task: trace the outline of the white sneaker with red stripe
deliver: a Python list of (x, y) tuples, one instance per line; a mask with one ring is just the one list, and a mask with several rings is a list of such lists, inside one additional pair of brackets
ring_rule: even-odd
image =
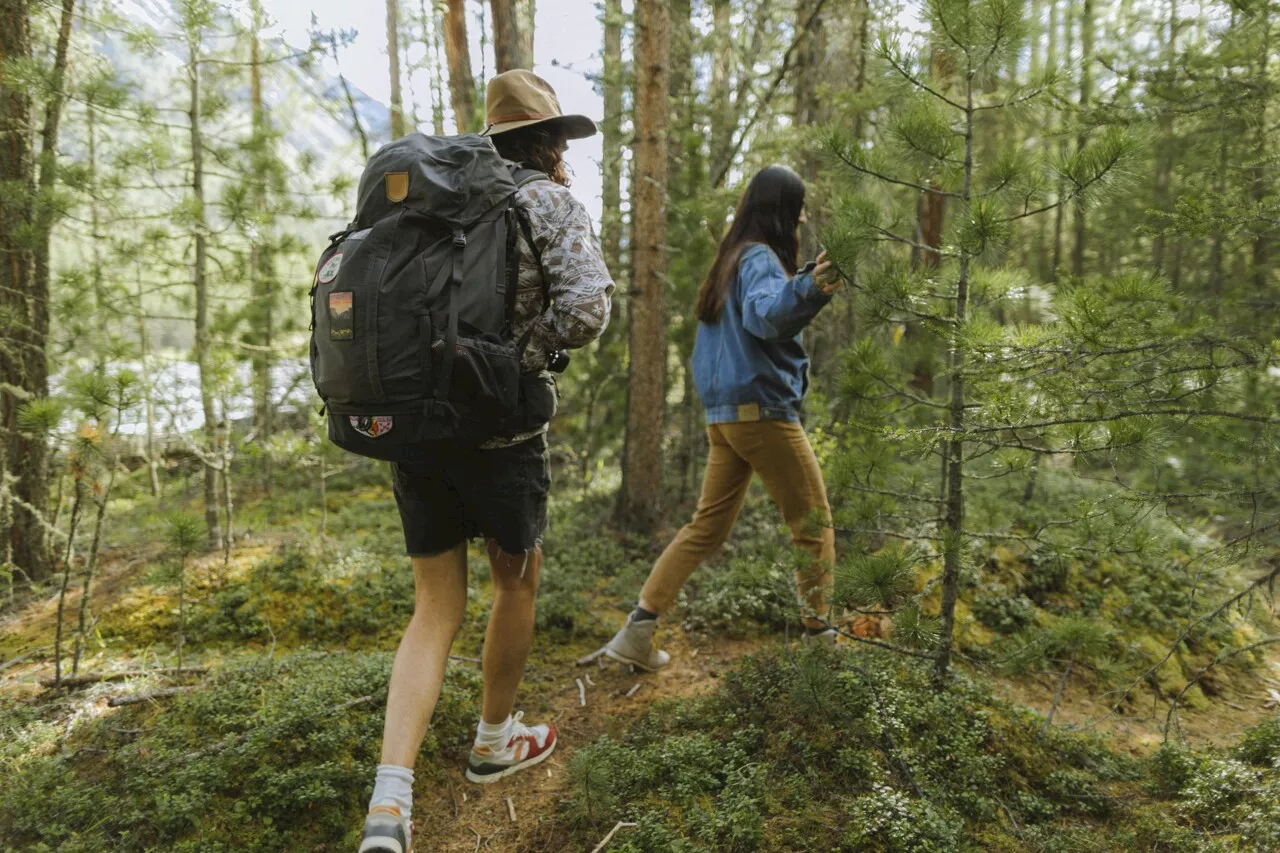
[(504, 747), (496, 748), (479, 744), (473, 745), (465, 776), (469, 781), (479, 784), (492, 783), (545, 760), (555, 749), (557, 737), (554, 726), (545, 724), (529, 727), (521, 723), (523, 711), (514, 714), (511, 731)]

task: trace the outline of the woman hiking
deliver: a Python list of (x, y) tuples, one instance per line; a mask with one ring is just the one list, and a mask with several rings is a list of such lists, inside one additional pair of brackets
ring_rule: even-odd
[(826, 625), (834, 559), (834, 532), (822, 474), (799, 418), (808, 383), (808, 359), (799, 336), (840, 287), (823, 252), (816, 262), (797, 272), (798, 227), (805, 222), (805, 187), (799, 175), (783, 166), (770, 166), (754, 176), (738, 205), (732, 225), (697, 296), (696, 315), (699, 321), (693, 358), (694, 382), (706, 412), (710, 451), (696, 514), (661, 554), (643, 587), (637, 606), (603, 651), (612, 659), (651, 672), (668, 664), (669, 654), (653, 646), (658, 618), (669, 609), (692, 572), (725, 542), (742, 508), (752, 476), (757, 472), (790, 528), (793, 544), (811, 553), (813, 561), (796, 575), (806, 635), (834, 640), (835, 632)]
[(486, 92), (487, 134), (514, 174), (517, 184), (516, 205), (526, 226), (518, 240), (519, 264), (512, 335), (526, 341), (522, 363), (522, 387), (532, 386), (527, 398), (543, 400), (519, 426), (477, 448), (447, 445), (415, 463), (393, 465), (393, 486), (415, 579), (415, 611), (395, 656), (388, 695), (381, 756), (359, 852), (407, 853), (410, 849), (413, 767), (441, 691), (450, 648), (463, 619), (467, 601), (467, 541), (475, 537), (487, 539), (494, 598), (483, 648), (481, 717), (465, 775), (473, 783), (491, 783), (544, 760), (556, 747), (556, 731), (550, 724), (528, 725), (512, 710), (531, 644), (550, 481), (546, 433), (556, 394), (547, 370), (555, 353), (584, 346), (602, 333), (608, 322), (613, 284), (585, 207), (570, 194), (562, 157), (569, 140), (593, 136), (597, 126), (585, 116), (563, 115), (552, 87), (528, 70), (515, 70), (493, 77)]

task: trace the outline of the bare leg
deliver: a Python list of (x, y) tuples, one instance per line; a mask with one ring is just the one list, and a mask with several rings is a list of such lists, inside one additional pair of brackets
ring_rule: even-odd
[(493, 725), (502, 724), (512, 712), (516, 693), (523, 676), (533, 634), (535, 605), (542, 555), (539, 546), (524, 554), (507, 554), (493, 542), (489, 542), (489, 553), (494, 591), (494, 601), (486, 633), (483, 656), (484, 695), (482, 705), (482, 720)]
[(465, 614), (467, 590), (466, 543), (439, 555), (412, 558), (415, 580), (415, 611), (397, 651), (392, 669), (384, 729), (381, 763), (412, 768), (439, 698), (451, 645)]

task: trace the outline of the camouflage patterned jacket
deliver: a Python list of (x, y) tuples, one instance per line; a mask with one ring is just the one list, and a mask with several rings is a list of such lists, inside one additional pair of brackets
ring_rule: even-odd
[[(520, 262), (513, 333), (518, 340), (533, 329), (521, 363), (526, 374), (545, 370), (550, 352), (579, 348), (598, 338), (607, 327), (615, 287), (586, 209), (565, 187), (548, 180), (535, 180), (518, 189), (516, 202), (528, 222), (538, 254), (532, 252), (522, 232), (519, 237)], [(532, 432), (490, 440), (481, 446), (494, 449), (521, 443), (547, 431), (546, 425)], [(544, 281), (552, 305), (545, 305)]]
[[(605, 264), (601, 248), (586, 209), (565, 187), (548, 180), (536, 180), (519, 188), (516, 202), (528, 220), (537, 252), (531, 251), (522, 232), (519, 238), (520, 266), (513, 331), (518, 339), (533, 325), (533, 332), (523, 358), (522, 367), (526, 373), (540, 371), (546, 367), (548, 354), (557, 350), (579, 348), (599, 337), (607, 327), (615, 285)], [(544, 305), (544, 277), (552, 305)]]

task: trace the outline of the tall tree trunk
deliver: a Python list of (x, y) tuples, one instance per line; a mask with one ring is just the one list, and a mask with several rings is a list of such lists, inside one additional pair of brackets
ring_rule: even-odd
[[(1056, 280), (1056, 274), (1047, 243), (1047, 216), (1036, 217), (1037, 268), (1040, 281), (1047, 282)], [(1045, 67), (1050, 74), (1056, 73), (1058, 65), (1059, 30), (1058, 23), (1058, 0), (1048, 0), (1048, 26)], [(1042, 139), (1043, 144), (1047, 144), (1052, 128), (1045, 126), (1045, 135)]]
[(636, 60), (637, 76), (635, 169), (636, 173), (633, 262), (633, 291), (630, 316), (630, 376), (622, 500), (620, 506), (623, 521), (636, 530), (652, 530), (658, 522), (660, 508), (666, 347), (664, 304), (666, 253), (668, 162), (667, 137), (667, 99), (669, 84), (669, 12), (666, 2), (638, 3), (636, 13)]
[(472, 73), (467, 32), (465, 0), (447, 0), (445, 19), (445, 49), (448, 63), (450, 96), (455, 119), (455, 125), (459, 134), (470, 132), (476, 127), (475, 81)]
[[(1258, 55), (1260, 70), (1258, 79), (1262, 82), (1262, 103), (1256, 127), (1255, 165), (1250, 171), (1250, 199), (1261, 208), (1269, 194), (1268, 176), (1271, 168), (1268, 141), (1272, 126), (1268, 118), (1269, 98), (1267, 97), (1272, 85), (1269, 79), (1269, 56), (1272, 45), (1269, 4), (1260, 4), (1259, 13), (1262, 19), (1262, 49)], [(1252, 251), (1252, 284), (1261, 295), (1267, 288), (1270, 276), (1270, 247), (1272, 226), (1264, 225), (1258, 228), (1254, 236)]]
[[(1058, 273), (1062, 266), (1063, 250), (1063, 235), (1067, 204), (1059, 203), (1054, 212), (1054, 241), (1052, 263), (1051, 281), (1057, 282)], [(1062, 22), (1063, 30), (1064, 54), (1068, 64), (1071, 59), (1074, 47), (1073, 10), (1073, 0), (1067, 0)], [(1068, 141), (1064, 126), (1060, 131), (1058, 146), (1060, 160), (1066, 161)], [(1060, 201), (1067, 191), (1065, 181), (1060, 181), (1058, 187), (1058, 196)]]
[[(260, 0), (252, 0), (253, 30), (250, 69), (252, 137), (251, 153), (252, 161), (253, 203), (257, 226), (251, 245), (250, 272), (254, 327), (253, 343), (260, 349), (253, 354), (255, 432), (259, 442), (266, 442), (274, 432), (274, 408), (272, 379), (276, 290), (268, 206), (268, 184), (270, 167), (275, 155), (274, 144), (262, 92), (261, 34), (265, 28), (265, 18)], [(263, 454), (262, 471), (267, 492), (271, 495), (273, 474), (270, 454)]]
[[(1156, 167), (1155, 171), (1153, 209), (1159, 212), (1167, 212), (1170, 208), (1172, 176), (1174, 165), (1174, 148), (1175, 144), (1173, 115), (1169, 103), (1160, 107), (1156, 148)], [(1166, 85), (1172, 85), (1177, 51), (1177, 38), (1179, 27), (1177, 0), (1170, 0), (1170, 9), (1165, 47), (1165, 63)], [(1166, 262), (1166, 237), (1159, 232), (1153, 237), (1152, 250), (1152, 265), (1158, 273), (1163, 273)], [(1166, 223), (1162, 221), (1156, 225), (1163, 228)]]
[(420, 0), (420, 10), (424, 30), (423, 40), (431, 58), (430, 65), (430, 85), (432, 104), (432, 122), (434, 135), (441, 136), (445, 135), (444, 116), (444, 104), (442, 76), (447, 73), (443, 57), (442, 18), (434, 2), (429, 6), (427, 0)]
[(615, 277), (621, 275), (622, 267), (621, 251), (622, 241), (621, 188), (623, 158), (622, 117), (625, 80), (621, 45), (624, 16), (622, 9), (622, 0), (605, 0), (603, 12), (604, 37), (603, 68), (602, 180), (602, 246), (606, 264)]
[[(1083, 0), (1081, 14), (1081, 30), (1082, 60), (1079, 107), (1079, 116), (1080, 128), (1077, 138), (1077, 152), (1083, 151), (1088, 142), (1088, 128), (1092, 83), (1092, 71), (1094, 42), (1093, 23), (1093, 0)], [(1072, 274), (1077, 277), (1084, 276), (1084, 257), (1086, 237), (1086, 224), (1085, 205), (1083, 197), (1077, 197), (1074, 206), (1075, 239), (1072, 254)]]
[(490, 0), (496, 69), (500, 73), (519, 68), (529, 68), (531, 63), (523, 54), (519, 20), (520, 13), (516, 6), (516, 0)]
[[(53, 569), (44, 516), (48, 504), (47, 447), (43, 436), (20, 433), (17, 422), (18, 410), (26, 403), (48, 396), (47, 336), (49, 327), (47, 226), (52, 224), (52, 205), (35, 205), (37, 183), (46, 199), (55, 179), (57, 129), (63, 101), (62, 91), (71, 21), (70, 0), (65, 0), (55, 59), (53, 89), (46, 107), (41, 136), (40, 174), (37, 180), (31, 144), (32, 106), (27, 84), (0, 70), (0, 135), (4, 138), (0, 160), (0, 182), (10, 190), (0, 195), (0, 317), (4, 318), (0, 343), (0, 478), (15, 477), (13, 500), (6, 498), (5, 553), (10, 561), (34, 581), (48, 577)], [(26, 0), (8, 0), (0, 10), (0, 69), (31, 61), (30, 6)]]
[[(796, 6), (796, 27), (798, 32), (808, 24), (810, 28), (810, 37), (802, 41), (797, 55), (794, 101), (794, 120), (797, 127), (803, 129), (821, 123), (824, 118), (818, 93), (826, 51), (826, 36), (823, 15), (813, 16), (818, 0), (803, 0)], [(823, 225), (822, 206), (811, 199), (808, 205), (808, 222), (801, 229), (801, 254), (804, 259), (817, 256), (818, 236)], [(807, 145), (801, 156), (800, 173), (811, 193), (819, 176), (819, 160), (813, 147)]]
[(731, 148), (735, 122), (731, 92), (733, 65), (733, 52), (731, 10), (730, 0), (713, 0), (713, 58), (710, 105), (711, 120), (710, 139), (710, 162), (714, 164), (722, 162)]
[(400, 61), (398, 0), (386, 0), (386, 22), (387, 48), (389, 60), (390, 88), (390, 108), (391, 136), (393, 140), (401, 138), (406, 132), (406, 124), (404, 115)]
[[(205, 452), (211, 455), (215, 453), (217, 424), (215, 415), (209, 316), (207, 223), (205, 207), (204, 184), (200, 50), (198, 38), (194, 33), (188, 40), (189, 57), (188, 70), (190, 93), (189, 125), (192, 156), (192, 189), (195, 212), (194, 232), (195, 256), (192, 274), (196, 303), (195, 330), (195, 345), (204, 422)], [(223, 537), (219, 515), (218, 470), (206, 460), (204, 466), (204, 503), (209, 549), (216, 550), (223, 546)]]
[[(964, 546), (964, 441), (962, 437), (966, 400), (966, 386), (963, 373), (966, 357), (964, 341), (961, 332), (967, 319), (970, 260), (968, 253), (962, 253), (960, 260), (949, 354), (950, 380), (950, 397), (948, 413), (948, 426), (952, 437), (946, 443), (947, 472), (944, 517), (944, 566), (942, 579), (939, 638), (933, 675), (935, 684), (940, 687), (947, 681), (954, 642), (955, 609), (959, 594), (960, 572)], [(964, 175), (961, 193), (964, 204), (968, 205), (971, 199), (974, 158), (974, 105), (973, 78), (966, 68), (964, 84), (965, 90)]]
[(536, 0), (518, 0), (519, 16), (520, 50), (526, 63), (524, 67), (532, 68), (535, 61), (535, 54)]
[[(931, 250), (923, 250), (913, 247), (911, 257), (913, 267), (936, 268), (942, 259), (936, 249), (941, 248), (945, 211), (945, 196), (938, 192), (922, 192), (919, 197), (917, 208), (917, 243), (931, 248)], [(939, 47), (934, 47), (930, 59), (931, 77), (945, 92), (954, 76), (954, 61), (949, 52)], [(946, 188), (938, 187), (940, 191)]]

